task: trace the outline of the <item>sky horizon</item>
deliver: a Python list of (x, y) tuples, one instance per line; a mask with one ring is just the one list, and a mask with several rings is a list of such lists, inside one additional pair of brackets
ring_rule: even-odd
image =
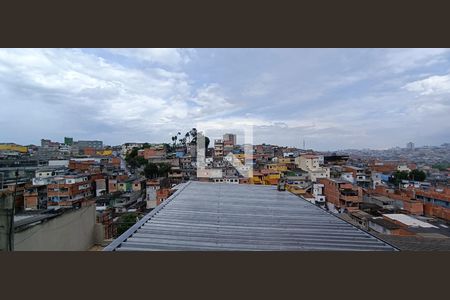
[(14, 142), (20, 144), (39, 144), (42, 137), (62, 142), (65, 135), (77, 140), (102, 139), (105, 144), (116, 145), (128, 142), (171, 142), (171, 137), (179, 131), (183, 133), (192, 128), (207, 128), (207, 135), (215, 139), (227, 132), (238, 132), (244, 127), (252, 124), (255, 144), (265, 143), (301, 148), (305, 138), (307, 147), (321, 151), (347, 149), (386, 149), (394, 147), (405, 147), (410, 140), (418, 146), (448, 144), (450, 128), (450, 49), (0, 49), (0, 142)]

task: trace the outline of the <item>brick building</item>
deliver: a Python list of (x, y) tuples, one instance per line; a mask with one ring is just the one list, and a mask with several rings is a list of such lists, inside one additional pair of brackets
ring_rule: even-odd
[(92, 197), (91, 182), (88, 178), (88, 176), (82, 175), (67, 175), (59, 178), (55, 178), (55, 183), (48, 184), (47, 188), (48, 200), (48, 207), (55, 206), (61, 206), (70, 207), (74, 205), (82, 202)]
[(351, 208), (353, 209), (358, 208), (360, 203), (362, 203), (362, 188), (355, 186), (348, 182), (343, 180), (334, 179), (326, 178), (319, 178), (318, 181), (319, 184), (323, 184), (323, 193), (328, 204), (331, 204), (331, 207), (340, 210)]
[(45, 185), (33, 185), (29, 184), (25, 186), (24, 197), (24, 209), (27, 210), (32, 210), (43, 209), (47, 208), (47, 202), (48, 198), (47, 193), (47, 186)]
[(369, 195), (379, 195), (387, 197), (391, 199), (397, 200), (395, 205), (406, 212), (410, 214), (417, 215), (422, 215), (424, 211), (423, 203), (415, 199), (414, 191), (412, 189), (402, 190), (397, 190), (389, 189), (385, 187), (381, 186), (376, 186), (376, 188), (371, 190), (367, 191)]
[(434, 216), (446, 220), (450, 220), (450, 188), (443, 188), (441, 189), (434, 189), (428, 190), (416, 189), (414, 190), (417, 200), (423, 201), (424, 207), (424, 214), (428, 216)]

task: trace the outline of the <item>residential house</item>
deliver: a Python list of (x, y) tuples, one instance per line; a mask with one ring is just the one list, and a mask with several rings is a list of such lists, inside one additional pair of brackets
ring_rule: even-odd
[(325, 195), (328, 208), (333, 211), (338, 211), (342, 212), (346, 210), (358, 209), (360, 203), (362, 203), (362, 196), (363, 196), (361, 187), (355, 186), (347, 181), (337, 179), (323, 178), (318, 179), (318, 183), (323, 184), (323, 194)]

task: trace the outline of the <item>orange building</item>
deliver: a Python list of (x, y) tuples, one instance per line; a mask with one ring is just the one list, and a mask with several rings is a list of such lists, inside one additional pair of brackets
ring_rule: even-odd
[(150, 148), (146, 148), (144, 149), (138, 150), (138, 156), (144, 157), (146, 159), (158, 157), (162, 157), (166, 155), (166, 153), (165, 149), (158, 149)]
[(447, 220), (450, 220), (450, 188), (442, 188), (440, 189), (425, 190), (419, 189), (415, 189), (414, 191), (417, 199), (423, 202), (424, 206), (425, 215), (432, 216)]
[(412, 189), (404, 190), (394, 190), (388, 189), (382, 186), (376, 186), (376, 188), (372, 190), (368, 190), (368, 193), (372, 195), (380, 195), (385, 196), (392, 199), (400, 201), (403, 203), (403, 209), (407, 212), (414, 215), (423, 215), (424, 211), (423, 203), (415, 199), (414, 193)]
[(87, 147), (83, 149), (83, 151), (84, 155), (93, 156), (97, 155), (96, 154), (96, 149), (91, 147)]
[(71, 170), (83, 172), (89, 171), (93, 172), (94, 171), (100, 171), (100, 167), (97, 164), (95, 160), (91, 160), (81, 161), (70, 160), (69, 163), (68, 168)]
[(27, 210), (31, 210), (42, 209), (46, 208), (47, 204), (47, 186), (45, 185), (35, 185), (27, 184), (25, 188), (24, 195), (24, 209)]
[(171, 195), (171, 190), (167, 188), (161, 188), (156, 190), (156, 205), (158, 205), (162, 203), (165, 200)]
[(48, 184), (47, 188), (48, 200), (48, 206), (65, 206), (69, 207), (74, 205), (74, 204), (83, 202), (83, 201), (92, 197), (91, 182), (87, 176), (79, 175), (68, 175), (63, 177), (56, 179), (56, 183)]
[(358, 208), (360, 203), (362, 203), (362, 191), (361, 187), (354, 186), (347, 181), (327, 178), (319, 178), (317, 183), (324, 184), (323, 193), (326, 197), (326, 201), (334, 205), (335, 208)]

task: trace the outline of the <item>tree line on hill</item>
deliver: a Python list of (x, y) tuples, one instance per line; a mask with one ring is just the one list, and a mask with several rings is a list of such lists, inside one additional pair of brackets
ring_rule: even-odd
[(415, 169), (409, 172), (407, 171), (395, 171), (389, 179), (390, 182), (396, 185), (398, 185), (403, 180), (423, 181), (426, 179), (426, 175), (423, 171)]
[[(148, 143), (144, 143), (141, 147), (135, 147), (126, 155), (125, 160), (131, 169), (135, 170), (143, 167), (143, 173), (147, 179), (152, 179), (162, 177), (167, 177), (171, 170), (171, 165), (167, 163), (152, 163), (143, 157), (138, 155), (138, 151), (142, 149), (150, 148), (152, 146)], [(181, 133), (179, 132), (171, 138), (173, 143), (172, 144), (165, 143), (163, 144), (165, 148), (167, 153), (171, 153), (175, 152), (177, 146), (181, 146), (186, 147), (187, 144), (196, 145), (197, 139), (202, 133), (198, 133), (196, 128), (193, 128), (186, 133), (180, 140)], [(209, 138), (205, 136), (205, 148), (208, 148), (210, 142)]]
[(130, 167), (135, 170), (136, 169), (143, 167), (143, 173), (147, 179), (152, 179), (162, 177), (167, 177), (171, 170), (171, 165), (167, 163), (154, 163), (150, 162), (142, 156), (138, 156), (138, 150), (144, 149), (144, 146), (140, 149), (136, 147), (131, 150), (126, 156), (125, 160)]

